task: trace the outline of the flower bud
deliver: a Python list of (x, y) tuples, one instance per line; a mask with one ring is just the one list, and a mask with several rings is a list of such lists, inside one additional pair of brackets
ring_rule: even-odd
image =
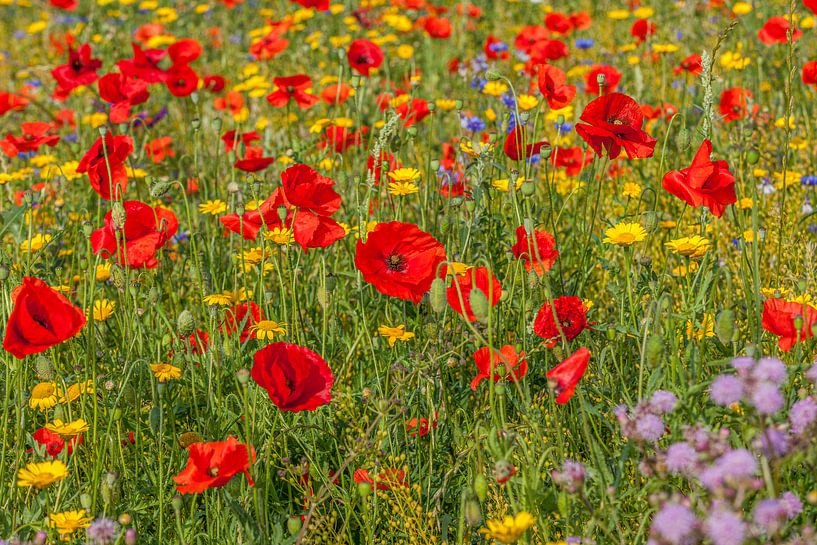
[(124, 541), (125, 545), (136, 545), (137, 541), (137, 536), (135, 528), (128, 528), (125, 533), (125, 537)]
[(470, 527), (474, 527), (480, 524), (482, 517), (480, 505), (478, 502), (472, 499), (465, 502), (465, 510), (464, 515), (466, 524)]
[(51, 360), (46, 357), (42, 355), (38, 355), (36, 360), (35, 367), (36, 373), (38, 378), (42, 380), (51, 380), (54, 376), (54, 369)]
[(493, 69), (489, 69), (484, 72), (485, 78), (489, 81), (494, 81), (499, 79), (503, 76), (497, 71)]
[(746, 158), (748, 165), (754, 165), (758, 163), (760, 158), (760, 153), (756, 149), (752, 149), (747, 152)]
[(648, 367), (652, 368), (656, 368), (660, 363), (664, 348), (664, 344), (663, 337), (658, 334), (652, 334), (647, 341), (645, 349), (645, 360)]
[(194, 325), (194, 319), (192, 314), (187, 310), (183, 310), (179, 315), (177, 319), (177, 328), (179, 333), (184, 336), (188, 336), (193, 333)]
[(521, 194), (526, 197), (532, 197), (535, 193), (535, 184), (530, 180), (524, 180), (521, 186)]
[(243, 385), (248, 384), (250, 377), (250, 372), (247, 368), (243, 368), (236, 372), (236, 376), (239, 383)]
[(445, 281), (440, 278), (435, 278), (432, 282), (429, 294), (429, 298), (432, 309), (437, 313), (441, 313), (445, 310), (447, 303)]
[(302, 526), (302, 522), (300, 517), (290, 515), (287, 520), (287, 529), (291, 536), (296, 536), (300, 531)]
[(357, 491), (361, 498), (366, 499), (372, 491), (372, 487), (370, 483), (364, 482), (360, 482), (357, 486)]
[(171, 499), (171, 503), (172, 507), (177, 514), (180, 512), (183, 507), (183, 501), (182, 497), (178, 494), (175, 494)]
[(466, 210), (470, 213), (474, 213), (476, 206), (476, 201), (473, 199), (466, 199), (465, 202), (465, 206)]
[(115, 201), (112, 207), (112, 222), (115, 230), (119, 230), (123, 229), (125, 224), (126, 218), (126, 212), (121, 202)]
[(715, 331), (718, 338), (723, 344), (731, 343), (734, 337), (735, 329), (735, 315), (733, 311), (729, 309), (725, 309), (720, 312), (717, 318), (715, 326)]
[(91, 223), (87, 221), (83, 222), (82, 227), (83, 233), (85, 237), (90, 237), (93, 232), (93, 227)]
[(89, 510), (91, 509), (92, 499), (90, 495), (86, 493), (84, 493), (80, 495), (80, 504), (84, 509)]
[(474, 479), (473, 486), (474, 491), (476, 495), (481, 502), (485, 501), (487, 497), (488, 482), (484, 475), (480, 474), (477, 474)]
[(473, 288), (468, 296), (470, 301), (471, 308), (474, 315), (480, 322), (486, 322), (489, 315), (490, 306), (487, 298), (481, 290)]
[(157, 199), (163, 196), (170, 190), (172, 186), (172, 182), (164, 181), (156, 181), (150, 185), (150, 193), (152, 198)]

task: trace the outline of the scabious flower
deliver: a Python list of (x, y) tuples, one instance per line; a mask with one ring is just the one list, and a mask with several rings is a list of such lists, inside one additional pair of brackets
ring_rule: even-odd
[(118, 529), (118, 525), (112, 520), (103, 517), (96, 520), (86, 529), (89, 545), (109, 545), (115, 542)]
[(571, 460), (565, 460), (561, 470), (555, 470), (551, 472), (551, 476), (554, 482), (570, 494), (578, 493), (582, 489), (586, 476), (586, 469), (584, 465), (579, 462)]
[(744, 397), (744, 392), (743, 381), (733, 375), (719, 375), (713, 382), (710, 388), (710, 397), (715, 404), (726, 407), (738, 402)]
[(808, 397), (794, 403), (791, 408), (789, 414), (789, 422), (792, 432), (797, 435), (803, 434), (806, 430), (810, 428), (817, 419), (817, 403), (813, 397)]
[(654, 392), (650, 400), (650, 404), (654, 411), (660, 414), (663, 413), (671, 413), (675, 408), (678, 400), (676, 396), (671, 392), (664, 390), (659, 390)]
[(665, 458), (665, 464), (669, 472), (675, 474), (690, 474), (699, 460), (699, 456), (696, 450), (686, 442), (673, 443), (667, 450)]
[(665, 428), (664, 424), (660, 417), (654, 414), (646, 414), (635, 419), (635, 428), (638, 436), (645, 441), (650, 442), (657, 442), (662, 436), (664, 434)]
[(777, 386), (771, 383), (761, 383), (756, 386), (751, 396), (751, 401), (755, 408), (760, 414), (771, 415), (776, 413), (782, 409), (784, 401), (782, 394)]
[(650, 534), (658, 542), (670, 545), (691, 545), (697, 542), (696, 535), (701, 522), (688, 507), (675, 502), (671, 502), (664, 505), (653, 519)]
[(736, 449), (727, 452), (715, 460), (715, 463), (700, 474), (699, 480), (711, 493), (728, 486), (734, 488), (746, 488), (757, 472), (758, 466), (755, 457), (747, 449)]
[(747, 529), (747, 525), (739, 515), (731, 511), (725, 510), (717, 510), (708, 517), (704, 524), (704, 531), (714, 545), (743, 545)]

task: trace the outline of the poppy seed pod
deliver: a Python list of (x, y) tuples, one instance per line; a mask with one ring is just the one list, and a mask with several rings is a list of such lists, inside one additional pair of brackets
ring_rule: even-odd
[(36, 373), (38, 378), (44, 380), (51, 380), (54, 375), (54, 369), (51, 360), (44, 356), (39, 355), (36, 360), (35, 367)]
[(174, 512), (179, 513), (183, 507), (183, 501), (182, 497), (178, 494), (176, 494), (172, 497), (171, 502), (171, 504), (174, 511)]
[(689, 131), (686, 127), (682, 127), (676, 136), (675, 142), (676, 146), (679, 151), (684, 151), (690, 147), (690, 135)]
[(645, 360), (649, 368), (655, 368), (660, 364), (661, 358), (664, 348), (664, 344), (663, 337), (658, 334), (652, 334), (647, 341), (645, 349)]
[(290, 515), (287, 520), (287, 529), (291, 536), (296, 536), (300, 531), (302, 526), (302, 522), (300, 517)]
[(466, 524), (470, 527), (474, 527), (480, 524), (482, 517), (480, 506), (479, 502), (472, 499), (465, 502), (465, 509), (464, 516)]
[(475, 288), (470, 291), (469, 297), (472, 313), (480, 322), (486, 322), (488, 318), (490, 306), (487, 298), (483, 291), (477, 288)]
[(494, 81), (499, 79), (503, 76), (497, 71), (493, 69), (487, 69), (484, 74), (487, 81)]

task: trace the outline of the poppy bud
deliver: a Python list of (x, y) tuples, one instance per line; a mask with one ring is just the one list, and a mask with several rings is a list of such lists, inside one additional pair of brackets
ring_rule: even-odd
[(284, 223), (288, 214), (288, 209), (284, 206), (282, 205), (277, 207), (277, 214), (281, 222)]
[(540, 159), (545, 160), (550, 158), (552, 154), (552, 149), (549, 145), (545, 145), (540, 148), (540, 152), (539, 153)]
[(410, 138), (415, 138), (417, 134), (417, 128), (413, 126), (407, 129), (407, 133), (409, 137)]
[(228, 183), (227, 188), (228, 193), (233, 194), (237, 194), (240, 190), (240, 186), (235, 182), (232, 182)]
[(357, 486), (357, 490), (360, 497), (364, 499), (368, 497), (372, 490), (371, 484), (366, 482), (360, 482)]
[(243, 368), (236, 372), (236, 377), (238, 381), (241, 385), (245, 385), (249, 383), (250, 377), (250, 371), (245, 368)]
[(106, 507), (109, 506), (118, 500), (119, 493), (118, 486), (118, 476), (116, 473), (108, 471), (103, 476), (100, 482), (100, 494)]
[(689, 148), (690, 144), (690, 135), (688, 129), (684, 127), (682, 127), (676, 136), (675, 143), (679, 151), (683, 151)]
[(94, 230), (93, 226), (90, 222), (86, 221), (82, 224), (83, 233), (86, 237), (90, 237)]
[(445, 281), (440, 278), (435, 278), (432, 282), (429, 294), (429, 298), (431, 306), (434, 312), (440, 313), (444, 311), (447, 305)]
[(617, 333), (615, 329), (616, 328), (610, 327), (606, 330), (606, 336), (608, 340), (609, 341), (613, 341), (616, 339)]
[(481, 512), (480, 505), (477, 501), (473, 500), (466, 501), (464, 515), (466, 524), (470, 527), (474, 527), (480, 524), (482, 517)]
[(748, 151), (746, 158), (748, 164), (753, 165), (754, 165), (758, 163), (760, 157), (759, 153), (756, 149), (752, 149)]
[(486, 322), (489, 316), (490, 304), (485, 294), (479, 289), (475, 288), (470, 291), (469, 297), (471, 308), (474, 315), (480, 322)]
[(80, 504), (84, 509), (89, 510), (90, 510), (92, 502), (92, 499), (90, 495), (86, 493), (84, 493), (80, 495)]
[(486, 500), (487, 496), (488, 483), (486, 478), (481, 474), (477, 474), (474, 479), (473, 486), (474, 491), (479, 500), (483, 502)]
[(596, 80), (600, 90), (606, 85), (606, 76), (604, 73), (600, 73), (596, 75)]
[(658, 334), (652, 334), (647, 341), (645, 349), (645, 361), (650, 368), (656, 368), (660, 362), (664, 347), (663, 337)]
[(465, 206), (466, 210), (470, 213), (473, 213), (476, 207), (476, 201), (473, 199), (468, 199), (466, 200), (465, 201)]
[(35, 366), (37, 377), (43, 380), (49, 380), (53, 378), (54, 374), (54, 369), (51, 360), (46, 357), (42, 355), (39, 355), (36, 360)]
[(735, 316), (733, 311), (729, 309), (724, 309), (718, 316), (715, 326), (715, 331), (720, 341), (724, 344), (730, 343), (733, 339), (735, 331), (734, 322), (735, 324)]
[(194, 319), (192, 314), (187, 310), (183, 310), (179, 315), (177, 319), (177, 328), (179, 333), (184, 336), (189, 336), (193, 332), (194, 326)]
[(168, 192), (172, 186), (172, 182), (164, 181), (157, 181), (150, 184), (150, 193), (152, 198), (156, 199), (160, 198)]
[(535, 184), (531, 180), (527, 180), (522, 183), (521, 188), (521, 194), (526, 197), (532, 197), (535, 193)]
[(182, 497), (178, 494), (175, 494), (171, 499), (171, 503), (172, 507), (177, 514), (180, 512), (183, 507), (183, 501)]
[(430, 162), (430, 167), (432, 171), (438, 171), (440, 165), (439, 160), (438, 160), (435, 159)]
[(458, 112), (459, 111), (463, 109), (463, 104), (462, 100), (457, 99), (455, 102), (455, 108)]
[(485, 78), (489, 81), (493, 81), (497, 80), (501, 78), (501, 74), (497, 71), (493, 69), (489, 69), (485, 71)]
[(507, 482), (516, 472), (516, 467), (507, 460), (500, 460), (495, 463), (493, 471), (497, 483), (501, 484)]
[(114, 229), (119, 230), (123, 229), (125, 224), (127, 214), (122, 203), (118, 201), (114, 201), (112, 208), (112, 216), (111, 216), (114, 228)]
[(300, 532), (302, 524), (300, 517), (290, 515), (287, 520), (287, 529), (291, 536), (296, 536)]

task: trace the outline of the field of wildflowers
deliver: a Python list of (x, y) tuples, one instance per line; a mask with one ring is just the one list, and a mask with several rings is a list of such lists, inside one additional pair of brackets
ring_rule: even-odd
[(0, 543), (354, 545), (566, 544), (657, 545), (804, 545), (817, 543), (817, 214), (817, 0), (461, 0), (200, 0), (0, 0), (0, 326), (3, 345), (0, 375)]

